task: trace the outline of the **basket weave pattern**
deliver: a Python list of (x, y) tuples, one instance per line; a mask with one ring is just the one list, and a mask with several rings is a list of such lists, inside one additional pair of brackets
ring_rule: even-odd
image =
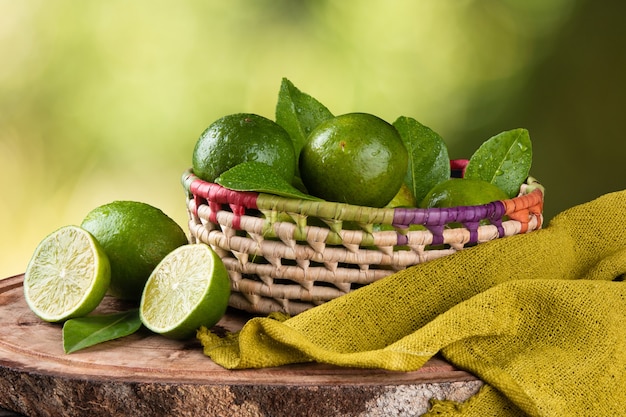
[(229, 271), (232, 289), (230, 306), (250, 312), (264, 314), (278, 310), (294, 315), (345, 294), (404, 268), (451, 254), (467, 246), (542, 228), (543, 193), (537, 187), (527, 193), (528, 185), (524, 184), (518, 197), (479, 206), (432, 209), (369, 208), (338, 203), (293, 199), (255, 192), (237, 192), (200, 180), (190, 170), (183, 174), (182, 182), (188, 196), (187, 203), (191, 243), (207, 243), (219, 254)]

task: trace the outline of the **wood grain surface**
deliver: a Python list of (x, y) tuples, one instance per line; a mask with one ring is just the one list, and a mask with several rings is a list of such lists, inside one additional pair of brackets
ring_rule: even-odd
[[(395, 392), (405, 402), (408, 397), (434, 397), (466, 399), (483, 384), (472, 375), (455, 368), (439, 358), (433, 358), (420, 370), (413, 372), (396, 372), (345, 368), (313, 363), (254, 370), (225, 370), (203, 354), (200, 344), (194, 339), (183, 341), (169, 340), (143, 329), (131, 336), (97, 345), (71, 354), (64, 354), (62, 347), (62, 325), (42, 322), (28, 308), (23, 298), (22, 275), (0, 280), (0, 407), (29, 415), (57, 415), (61, 409), (64, 415), (211, 415), (240, 416), (290, 415), (376, 415), (374, 403), (385, 396), (387, 414)], [(245, 313), (230, 310), (217, 326), (228, 331), (238, 330), (250, 316)], [(102, 313), (120, 311), (128, 307), (108, 295), (96, 311)]]

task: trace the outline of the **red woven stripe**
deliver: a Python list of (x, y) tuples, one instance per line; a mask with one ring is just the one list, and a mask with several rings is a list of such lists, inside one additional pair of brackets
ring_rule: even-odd
[(209, 218), (210, 223), (218, 224), (217, 215), (224, 205), (228, 205), (234, 214), (232, 227), (238, 230), (240, 230), (241, 218), (245, 213), (247, 209), (257, 209), (257, 201), (258, 193), (254, 192), (242, 192), (227, 189), (217, 184), (211, 183), (198, 179), (191, 181), (189, 186), (189, 190), (193, 196), (195, 204), (196, 216), (198, 207), (203, 204), (207, 204), (210, 207)]
[(231, 205), (245, 207), (243, 208), (257, 209), (257, 201), (258, 193), (254, 192), (246, 192), (230, 190), (223, 187), (217, 184), (207, 182), (200, 180), (194, 180), (190, 185), (190, 191), (193, 195), (215, 203)]
[(465, 159), (457, 159), (453, 160), (450, 160), (451, 176), (452, 177), (459, 178), (463, 178), (465, 175), (465, 171), (467, 166), (469, 162), (469, 160)]

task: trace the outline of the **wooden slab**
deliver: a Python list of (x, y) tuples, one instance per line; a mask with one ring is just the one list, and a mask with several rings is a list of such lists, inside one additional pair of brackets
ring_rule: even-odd
[[(257, 370), (225, 370), (203, 354), (200, 344), (195, 340), (173, 341), (151, 333), (144, 329), (133, 335), (88, 348), (68, 355), (62, 350), (61, 325), (42, 322), (30, 311), (23, 298), (22, 275), (0, 281), (0, 406), (31, 416), (58, 414), (62, 409), (65, 415), (109, 416), (114, 415), (159, 415), (198, 416), (210, 410), (210, 415), (238, 416), (359, 415), (374, 415), (380, 409), (382, 415), (394, 415), (392, 406), (402, 403), (397, 415), (419, 415), (425, 411), (430, 397), (464, 400), (475, 393), (483, 383), (470, 374), (457, 369), (439, 358), (434, 358), (416, 372), (397, 372), (344, 368), (319, 364), (303, 364)], [(238, 330), (250, 316), (245, 313), (230, 311), (217, 325), (228, 331)], [(128, 308), (112, 297), (106, 297), (97, 311), (103, 313)]]

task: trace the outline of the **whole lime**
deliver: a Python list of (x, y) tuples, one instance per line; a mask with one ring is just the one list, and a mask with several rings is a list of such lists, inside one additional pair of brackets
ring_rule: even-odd
[(397, 131), (391, 124), (376, 116), (366, 113), (349, 113), (329, 119), (319, 124), (310, 134), (301, 152), (299, 161), (301, 178), (309, 193), (325, 200), (370, 207), (382, 207), (389, 203), (398, 192), (406, 174), (408, 163), (408, 153)]
[(431, 189), (419, 205), (423, 208), (438, 208), (464, 206), (482, 205), (495, 201), (505, 200), (509, 198), (507, 194), (497, 186), (489, 182), (477, 179), (450, 178), (452, 179), (441, 182)]
[(111, 279), (109, 292), (118, 298), (135, 301), (140, 300), (145, 283), (156, 266), (165, 256), (178, 247), (187, 244), (188, 240), (185, 233), (178, 224), (159, 209), (146, 203), (131, 201), (115, 201), (96, 208), (87, 214), (81, 225), (86, 230), (90, 232), (102, 247), (109, 260), (111, 268)]
[(222, 173), (240, 163), (252, 161), (262, 162), (274, 168), (277, 173), (291, 183), (296, 169), (296, 155), (291, 138), (287, 131), (275, 122), (259, 115), (248, 113), (238, 113), (225, 116), (213, 122), (201, 135), (197, 141), (193, 152), (192, 163), (194, 174), (205, 181), (212, 182)]
[(400, 188), (398, 192), (392, 199), (385, 207), (388, 208), (409, 208), (417, 206), (417, 202), (415, 197), (410, 189), (406, 183), (403, 183)]

